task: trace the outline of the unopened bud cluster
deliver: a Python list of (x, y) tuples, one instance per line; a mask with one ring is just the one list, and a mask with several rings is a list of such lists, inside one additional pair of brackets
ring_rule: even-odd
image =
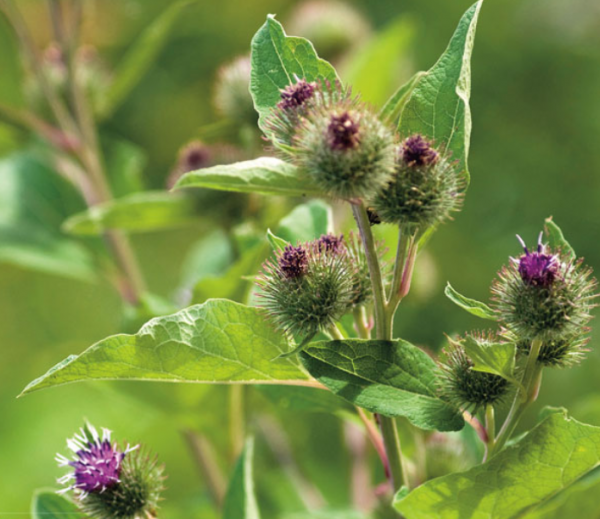
[(443, 153), (421, 135), (413, 135), (398, 143), (394, 130), (381, 121), (371, 109), (338, 83), (312, 82), (297, 78), (294, 82), (281, 91), (281, 99), (267, 120), (266, 126), (275, 146), (299, 167), (301, 174), (305, 175), (330, 196), (350, 200), (360, 199), (365, 201), (378, 221), (397, 224), (412, 232), (416, 228), (423, 230), (446, 220), (461, 206), (464, 182), (454, 163)]
[(484, 333), (473, 333), (460, 340), (449, 340), (449, 345), (444, 351), (444, 359), (441, 365), (443, 374), (441, 381), (441, 392), (444, 397), (455, 404), (458, 408), (475, 412), (489, 405), (496, 405), (504, 400), (511, 390), (511, 384), (501, 376), (472, 369), (474, 364), (467, 354), (463, 345), (464, 341), (469, 340), (475, 341), (483, 347), (491, 347), (500, 340), (492, 331)]
[(361, 244), (353, 234), (347, 242), (342, 236), (325, 235), (311, 242), (287, 246), (277, 252), (274, 259), (266, 262), (258, 279), (262, 306), (279, 329), (300, 337), (310, 337), (320, 331), (325, 331), (351, 309), (368, 303), (371, 296), (368, 269)]

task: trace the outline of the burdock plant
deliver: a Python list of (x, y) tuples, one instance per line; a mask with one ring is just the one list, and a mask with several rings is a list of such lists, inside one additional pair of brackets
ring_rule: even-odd
[[(250, 385), (291, 387), (264, 394), (331, 413), (360, 425), (359, 442), (350, 441), (353, 459), (339, 474), (341, 481), (350, 466), (367, 497), (354, 500), (379, 517), (512, 519), (518, 517), (541, 517), (570, 500), (558, 494), (591, 484), (586, 475), (600, 464), (600, 429), (571, 420), (563, 411), (549, 410), (526, 435), (514, 435), (519, 420), (539, 395), (544, 367), (570, 367), (583, 359), (597, 285), (552, 219), (547, 221), (547, 237), (510, 260), (493, 283), (490, 305), (465, 297), (448, 285), (447, 297), (472, 314), (492, 322), (492, 330), (453, 336), (440, 357), (435, 344), (417, 346), (395, 334), (395, 317), (411, 318), (404, 308), (420, 253), (463, 206), (470, 179), (468, 160), (470, 133), (470, 62), (481, 4), (480, 0), (465, 13), (446, 51), (428, 71), (415, 75), (380, 107), (369, 105), (305, 39), (288, 36), (272, 15), (252, 39), (250, 62), (239, 62), (220, 77), (220, 86), (230, 90), (217, 103), (233, 125), (246, 126), (251, 119), (244, 104), (247, 81), (267, 150), (264, 157), (185, 172), (173, 188), (199, 188), (252, 193), (249, 214), (260, 204), (257, 195), (277, 195), (272, 211), (234, 229), (236, 258), (227, 272), (199, 280), (194, 291), (194, 304), (168, 316), (164, 306), (134, 335), (114, 335), (67, 359), (30, 384), (24, 392), (89, 379), (145, 380), (197, 383), (229, 384), (230, 453), (215, 456), (208, 437), (185, 431), (215, 505), (226, 519), (258, 518), (263, 498), (282, 474), (297, 483), (309, 515), (328, 517), (330, 510), (321, 510), (320, 492), (310, 488), (274, 426), (264, 427), (264, 398), (244, 398)], [(154, 517), (162, 482), (161, 469), (137, 447), (122, 447), (89, 427), (69, 442), (73, 458), (59, 457), (59, 463), (71, 469), (63, 480), (83, 512), (102, 519)], [(71, 120), (78, 96), (66, 106), (52, 102), (58, 123), (66, 123), (58, 137), (41, 124), (48, 142), (59, 147), (57, 163), (92, 169), (88, 180), (103, 179), (101, 154), (88, 118)], [(138, 305), (148, 299), (126, 238), (110, 229), (116, 211), (113, 202), (77, 217), (74, 226), (100, 228), (119, 263), (117, 282), (125, 301)], [(260, 466), (282, 463), (271, 472), (255, 474), (260, 492), (254, 493), (251, 440), (245, 441), (246, 429), (257, 425), (263, 446), (274, 451)], [(362, 440), (368, 438), (381, 462), (380, 471), (372, 471)], [(271, 516), (297, 516), (270, 498), (264, 500)], [(278, 222), (287, 195), (295, 203), (313, 197)], [(235, 456), (239, 458), (226, 492), (222, 468)], [(432, 463), (431, 457), (443, 451), (434, 445), (447, 445), (452, 462)], [(464, 467), (455, 459), (468, 450), (467, 460), (479, 455), (480, 465)], [(105, 191), (93, 191), (90, 200), (111, 201)], [(330, 516), (350, 517), (356, 514), (345, 509)], [(276, 232), (255, 232), (265, 222)], [(124, 208), (140, 210), (139, 198)], [(439, 313), (418, 321), (432, 324)], [(206, 257), (217, 257), (212, 242)], [(134, 218), (131, 229), (145, 223)], [(170, 198), (162, 207), (178, 204)]]

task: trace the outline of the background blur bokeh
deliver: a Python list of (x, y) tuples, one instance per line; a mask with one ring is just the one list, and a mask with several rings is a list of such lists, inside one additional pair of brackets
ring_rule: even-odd
[[(483, 4), (473, 59), (472, 99), (473, 127), (470, 161), (472, 181), (463, 211), (434, 237), (418, 264), (414, 292), (396, 321), (398, 335), (435, 350), (443, 344), (443, 333), (461, 332), (481, 324), (450, 303), (442, 294), (447, 279), (462, 293), (486, 301), (491, 279), (509, 255), (518, 254), (517, 233), (533, 243), (546, 217), (552, 214), (579, 255), (600, 271), (600, 7), (587, 0), (505, 0)], [(213, 517), (208, 497), (178, 429), (189, 423), (208, 432), (219, 445), (218, 426), (227, 427), (222, 405), (226, 390), (182, 385), (101, 383), (70, 385), (15, 399), (25, 385), (64, 357), (122, 329), (120, 301), (111, 288), (102, 282), (90, 283), (20, 268), (0, 257), (0, 468), (0, 513), (27, 512), (33, 489), (52, 486), (60, 472), (52, 458), (85, 417), (133, 441), (143, 441), (159, 453), (169, 470), (165, 517)], [(219, 120), (211, 100), (218, 67), (249, 50), (250, 38), (271, 12), (288, 27), (293, 26), (294, 0), (223, 0), (196, 2), (178, 20), (168, 42), (141, 83), (102, 129), (108, 135), (126, 138), (149, 154), (143, 177), (148, 188), (162, 189), (182, 144), (200, 136), (200, 128)], [(357, 0), (349, 3), (365, 16), (365, 27), (355, 29), (365, 39), (395, 23), (406, 38), (392, 67), (398, 83), (417, 70), (427, 69), (439, 56), (470, 0)], [(349, 486), (339, 483), (347, 478), (338, 418), (283, 412), (295, 446), (302, 446), (299, 466), (333, 505), (345, 503)], [(114, 66), (137, 34), (170, 3), (166, 0), (105, 0), (89, 2), (83, 40), (95, 46), (104, 62)], [(588, 361), (573, 370), (548, 370), (540, 400), (528, 415), (531, 422), (542, 405), (566, 406), (577, 417), (600, 426), (600, 332), (595, 332)], [(133, 239), (152, 292), (170, 298), (175, 292), (186, 253), (207, 231), (205, 226), (193, 225), (172, 230), (136, 235)], [(18, 65), (16, 46), (4, 20), (0, 18), (0, 102), (17, 107), (23, 103), (23, 79)], [(18, 2), (41, 47), (49, 42), (51, 33), (44, 1), (24, 0)], [(28, 145), (0, 122), (0, 159)], [(21, 196), (4, 180), (6, 168), (0, 170), (0, 216), (10, 205), (10, 196)], [(259, 467), (259, 490), (266, 497), (273, 474)], [(284, 487), (282, 495), (263, 498), (288, 500), (290, 511), (299, 506)], [(46, 191), (52, 201), (64, 195), (49, 184)], [(339, 67), (352, 73), (351, 56)], [(68, 207), (62, 217), (82, 209)], [(358, 84), (368, 84), (370, 77), (360, 77)], [(38, 214), (40, 221), (57, 216)]]

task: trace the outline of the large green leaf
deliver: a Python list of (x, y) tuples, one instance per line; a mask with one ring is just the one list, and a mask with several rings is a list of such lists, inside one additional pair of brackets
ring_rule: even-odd
[(309, 378), (294, 358), (273, 362), (274, 358), (288, 351), (290, 347), (281, 333), (265, 320), (264, 314), (261, 310), (225, 300), (209, 300), (205, 304), (193, 306), (169, 316), (152, 319), (134, 335), (121, 334), (109, 337), (95, 344), (79, 355), (70, 356), (26, 387), (23, 394), (40, 389), (84, 380), (139, 380), (206, 383), (305, 383)]
[(436, 386), (440, 373), (435, 361), (420, 349), (403, 340), (385, 341), (356, 339), (352, 340), (316, 342), (306, 346), (301, 357), (310, 374), (339, 396), (363, 408), (388, 416), (403, 416), (422, 429), (446, 431), (461, 429), (465, 424), (458, 410), (438, 398)]
[(298, 242), (309, 241), (328, 233), (332, 224), (332, 211), (330, 206), (321, 200), (314, 200), (305, 204), (299, 205), (280, 221), (276, 233), (277, 237), (293, 244)]
[(224, 519), (260, 519), (260, 515), (254, 490), (253, 467), (254, 440), (248, 439), (245, 444), (245, 447), (235, 467), (224, 502), (222, 517)]
[(101, 100), (99, 111), (101, 116), (107, 117), (118, 108), (155, 62), (157, 57), (167, 41), (170, 32), (183, 8), (195, 2), (195, 0), (182, 0), (173, 3), (163, 11), (155, 21), (148, 26), (130, 48), (116, 69), (113, 81), (105, 95)]
[(481, 318), (490, 320), (497, 321), (497, 316), (493, 310), (486, 304), (459, 294), (448, 282), (444, 292), (451, 301), (471, 314)]
[(56, 494), (56, 491), (48, 490), (39, 490), (34, 495), (32, 500), (31, 513), (32, 519), (63, 519), (67, 518), (74, 519), (80, 519), (85, 516), (79, 511), (77, 506), (65, 496)]
[(281, 99), (280, 95), (282, 89), (296, 81), (295, 77), (302, 78), (308, 81), (325, 80), (333, 83), (338, 80), (336, 70), (327, 62), (319, 58), (311, 42), (303, 38), (287, 36), (279, 22), (275, 19), (273, 15), (269, 15), (265, 23), (253, 37), (251, 45), (251, 74), (250, 91), (254, 101), (254, 105), (259, 114), (259, 125), (265, 132), (264, 123), (265, 118)]
[(419, 487), (405, 497), (401, 496), (394, 507), (408, 519), (429, 519), (433, 517), (440, 519), (510, 519), (518, 517), (551, 499), (560, 492), (568, 488), (580, 478), (600, 464), (600, 428), (583, 424), (556, 412), (549, 416), (517, 443), (505, 449), (486, 463), (464, 472), (453, 474), (432, 480)]
[(380, 118), (385, 121), (391, 123), (396, 123), (404, 105), (408, 99), (414, 88), (419, 82), (422, 76), (427, 73), (421, 71), (412, 76), (405, 84), (401, 85), (385, 103), (380, 111)]
[(175, 227), (189, 224), (197, 219), (196, 204), (192, 198), (170, 193), (158, 191), (150, 191), (146, 192), (136, 193), (127, 196), (94, 206), (83, 212), (72, 216), (64, 222), (63, 229), (67, 232), (74, 235), (98, 235), (109, 229), (119, 229), (131, 232), (145, 232)]
[(399, 123), (399, 132), (404, 137), (417, 133), (424, 135), (434, 140), (437, 145), (443, 147), (464, 174), (468, 184), (469, 178), (467, 162), (471, 129), (471, 117), (469, 103), (471, 84), (471, 59), (478, 16), (483, 0), (479, 0), (463, 16), (447, 48), (435, 65), (417, 80), (401, 113)]
[(564, 237), (563, 233), (559, 226), (553, 221), (552, 217), (550, 217), (545, 220), (545, 229), (550, 239), (550, 243), (553, 248), (561, 249), (561, 250), (565, 256), (572, 260), (576, 259), (576, 254), (574, 250)]
[(228, 165), (219, 165), (187, 173), (181, 177), (175, 185), (175, 189), (194, 187), (198, 187), (247, 193), (257, 193), (265, 195), (300, 196), (324, 196), (320, 189), (305, 179), (300, 177), (296, 167), (281, 160), (269, 156)]
[(581, 519), (598, 519), (600, 516), (600, 512), (598, 508), (598, 497), (600, 490), (600, 468), (596, 468), (571, 486), (558, 494), (533, 511), (522, 516), (522, 519), (568, 519), (572, 518)]

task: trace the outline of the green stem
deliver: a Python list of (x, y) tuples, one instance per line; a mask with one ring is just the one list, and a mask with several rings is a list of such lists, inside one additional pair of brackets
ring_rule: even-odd
[(370, 339), (370, 330), (368, 324), (368, 318), (366, 310), (367, 309), (363, 306), (353, 309), (353, 314), (355, 327), (358, 335), (361, 339)]
[(327, 331), (333, 340), (343, 340), (346, 338), (342, 332), (337, 325), (335, 323), (328, 327)]
[(537, 362), (542, 345), (542, 341), (538, 339), (533, 339), (531, 346), (522, 380), (521, 388), (517, 392), (513, 401), (511, 408), (494, 444), (488, 453), (488, 458), (500, 451), (512, 435), (524, 411), (530, 404), (536, 400), (541, 380), (542, 366)]
[(351, 204), (354, 217), (357, 223), (363, 244), (369, 269), (373, 293), (376, 337), (379, 339), (391, 339), (391, 330), (389, 327), (389, 321), (386, 317), (386, 306), (383, 283), (378, 257), (376, 251), (375, 244), (368, 217), (364, 204), (360, 201)]
[(486, 450), (485, 456), (483, 461), (485, 462), (490, 452), (493, 451), (496, 439), (495, 432), (496, 427), (495, 424), (495, 411), (493, 405), (487, 404), (485, 412), (485, 423), (487, 435)]
[[(387, 314), (384, 287), (374, 240), (366, 210), (362, 202), (352, 203), (352, 210), (358, 226), (365, 252), (371, 280), (374, 299), (374, 311), (376, 338), (382, 340), (392, 340), (392, 317)], [(386, 416), (376, 415), (382, 434), (385, 446), (393, 489), (397, 490), (408, 483), (406, 476), (398, 433), (395, 419)]]
[(393, 319), (399, 304), (408, 293), (410, 289), (413, 271), (418, 248), (418, 230), (411, 235), (400, 232), (393, 278), (390, 293), (386, 307), (386, 313), (387, 317), (390, 321), (390, 325), (393, 329)]

